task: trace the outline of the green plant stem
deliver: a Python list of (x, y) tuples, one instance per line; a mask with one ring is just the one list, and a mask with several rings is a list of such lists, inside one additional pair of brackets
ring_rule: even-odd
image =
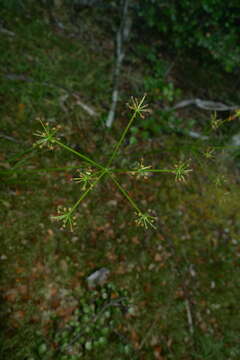
[(73, 153), (83, 159), (87, 162), (94, 166), (95, 167), (102, 169), (100, 170), (105, 170), (105, 168), (101, 165), (89, 158), (89, 157), (82, 154), (68, 146), (59, 141), (60, 140), (54, 139), (54, 143), (55, 143), (67, 150)]
[(134, 170), (126, 169), (111, 169), (111, 172), (124, 173), (136, 173), (147, 172), (164, 173), (175, 173), (175, 170), (169, 169), (154, 169), (148, 168), (150, 169), (132, 169)]
[(80, 203), (87, 195), (90, 191), (91, 190), (94, 188), (101, 178), (105, 175), (106, 171), (104, 168), (99, 176), (93, 183), (80, 197), (71, 209), (70, 214), (72, 214), (76, 208), (77, 208)]
[(15, 161), (15, 160), (19, 158), (19, 157), (31, 152), (36, 152), (36, 149), (34, 147), (30, 147), (32, 148), (29, 148), (7, 159), (5, 159), (9, 162)]
[(142, 212), (137, 205), (132, 199), (125, 189), (123, 188), (115, 178), (115, 177), (110, 174), (110, 178), (111, 178), (118, 188), (123, 194), (127, 199), (135, 210), (136, 210), (138, 214), (142, 214)]
[(137, 111), (135, 111), (129, 121), (128, 124), (124, 130), (122, 134), (120, 139), (116, 145), (110, 158), (108, 162), (106, 167), (109, 168), (109, 167), (112, 163), (117, 154), (118, 151), (129, 129), (137, 114)]
[(25, 174), (26, 172), (31, 173), (36, 173), (60, 171), (63, 171), (75, 169), (79, 169), (79, 166), (74, 166), (70, 167), (54, 168), (49, 168), (43, 169), (45, 168), (39, 169), (29, 169), (25, 168), (21, 169), (16, 169), (16, 170), (13, 168), (6, 170), (0, 170), (0, 173), (3, 174), (19, 173), (19, 174), (23, 173)]

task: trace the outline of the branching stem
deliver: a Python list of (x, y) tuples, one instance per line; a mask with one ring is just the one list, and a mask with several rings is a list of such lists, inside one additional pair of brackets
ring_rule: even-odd
[(142, 212), (137, 205), (132, 199), (127, 192), (119, 183), (116, 179), (115, 177), (110, 174), (110, 178), (111, 178), (118, 188), (123, 194), (125, 196), (132, 206), (137, 212), (137, 213), (142, 214)]
[(96, 162), (87, 156), (82, 154), (68, 146), (59, 141), (60, 140), (54, 139), (54, 143), (58, 144), (58, 145), (67, 150), (73, 153), (84, 160), (89, 163), (95, 167), (99, 168), (103, 170), (105, 170), (105, 168), (101, 165)]
[(128, 124), (124, 130), (121, 136), (121, 137), (116, 145), (110, 158), (108, 162), (106, 167), (109, 168), (109, 167), (112, 163), (117, 154), (118, 151), (128, 131), (137, 114), (137, 111), (135, 111), (129, 121)]

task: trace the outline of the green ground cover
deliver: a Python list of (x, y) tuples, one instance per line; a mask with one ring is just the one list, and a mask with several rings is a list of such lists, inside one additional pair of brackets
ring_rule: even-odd
[[(188, 161), (192, 171), (186, 183), (176, 182), (173, 174), (152, 175), (146, 180), (123, 174), (118, 175), (122, 185), (144, 210), (152, 209), (157, 219), (156, 230), (136, 227), (134, 211), (113, 183), (106, 181), (98, 185), (77, 209), (77, 223), (74, 231), (60, 230), (59, 224), (51, 221), (51, 215), (55, 215), (58, 205), (69, 207), (78, 199), (81, 189), (72, 179), (83, 166), (78, 158), (60, 148), (52, 150), (34, 148), (35, 134), (41, 127), (39, 118), (53, 126), (61, 125), (59, 132), (62, 141), (84, 154), (102, 163), (111, 153), (112, 148), (128, 121), (130, 112), (125, 105), (133, 90), (140, 98), (145, 85), (138, 80), (147, 75), (141, 63), (130, 71), (131, 75), (128, 85), (126, 70), (122, 86), (124, 91), (113, 130), (106, 130), (103, 125), (111, 91), (112, 42), (95, 24), (99, 37), (86, 39), (82, 36), (72, 36), (74, 30), (69, 24), (62, 30), (48, 23), (43, 12), (30, 17), (13, 15), (5, 12), (6, 27), (16, 35), (1, 34), (1, 79), (0, 100), (1, 132), (0, 175), (1, 179), (0, 206), (1, 323), (0, 359), (28, 360), (43, 359), (69, 360), (80, 359), (190, 359), (237, 360), (240, 356), (239, 336), (240, 320), (238, 309), (239, 287), (240, 226), (239, 217), (239, 185), (235, 163), (225, 160), (217, 148), (212, 156), (206, 156), (212, 143), (218, 144), (215, 133), (208, 143), (166, 131), (151, 139), (142, 139), (140, 129), (135, 140), (125, 143), (116, 162), (120, 168), (128, 167), (143, 157), (146, 164), (158, 168), (172, 168), (181, 161)], [(86, 288), (86, 277), (101, 266), (111, 271), (107, 284), (93, 291)], [(79, 106), (78, 100), (88, 104), (99, 114), (96, 118), (90, 116)], [(115, 306), (108, 306), (123, 297), (126, 303)], [(208, 134), (213, 132), (209, 118)], [(161, 113), (155, 118), (161, 125)], [(150, 100), (154, 101), (154, 90)]]

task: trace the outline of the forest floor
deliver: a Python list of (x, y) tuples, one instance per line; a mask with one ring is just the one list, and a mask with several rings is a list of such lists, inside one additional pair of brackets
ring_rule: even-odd
[[(206, 142), (157, 127), (158, 136), (141, 138), (139, 131), (125, 143), (116, 162), (119, 167), (128, 167), (144, 158), (144, 164), (160, 168), (173, 168), (180, 161), (188, 162), (192, 170), (186, 182), (177, 182), (173, 174), (155, 174), (146, 180), (122, 174), (118, 179), (139, 206), (147, 211), (150, 207), (157, 218), (157, 230), (136, 227), (134, 210), (111, 181), (105, 181), (97, 186), (78, 207), (76, 225), (73, 232), (68, 229), (61, 230), (60, 225), (50, 220), (59, 205), (70, 207), (81, 194), (80, 186), (72, 180), (83, 165), (76, 156), (58, 148), (51, 150), (33, 147), (37, 139), (34, 134), (42, 128), (39, 119), (53, 126), (62, 125), (58, 135), (64, 143), (97, 161), (105, 164), (129, 117), (129, 109), (125, 105), (132, 94), (140, 96), (146, 91), (143, 79), (147, 76), (144, 64), (137, 56), (125, 63), (121, 85), (122, 96), (113, 129), (106, 129), (104, 124), (111, 96), (111, 74), (115, 44), (109, 34), (89, 18), (81, 31), (69, 24), (61, 28), (48, 22), (45, 15), (37, 12), (28, 16), (13, 16), (4, 14), (8, 34), (0, 32), (1, 46), (0, 133), (1, 219), (0, 223), (1, 313), (0, 358), (10, 360), (63, 359), (111, 359), (238, 360), (240, 356), (239, 336), (240, 330), (239, 300), (240, 254), (240, 215), (239, 172), (233, 160), (227, 162), (219, 149), (211, 155), (211, 142), (216, 136), (215, 132)], [(103, 267), (111, 270), (106, 284), (94, 291), (86, 286), (86, 276)], [(210, 119), (194, 111), (194, 130), (199, 130), (199, 123), (211, 129)], [(160, 90), (156, 84), (148, 101), (153, 112), (158, 108), (154, 100)], [(196, 94), (196, 88), (186, 81), (187, 96)], [(81, 103), (88, 105), (98, 115), (92, 116), (82, 108)], [(212, 95), (218, 86), (220, 94), (222, 82), (204, 91)], [(119, 313), (104, 312), (114, 302)], [(118, 297), (126, 299), (128, 305), (117, 306)], [(175, 77), (178, 87), (182, 79), (175, 69)], [(98, 325), (99, 313), (104, 313), (104, 321)], [(95, 300), (102, 296), (101, 304), (96, 307)], [(88, 311), (92, 311), (92, 317), (84, 318)], [(155, 115), (156, 122), (161, 123), (160, 115)], [(112, 283), (113, 290), (105, 287)]]

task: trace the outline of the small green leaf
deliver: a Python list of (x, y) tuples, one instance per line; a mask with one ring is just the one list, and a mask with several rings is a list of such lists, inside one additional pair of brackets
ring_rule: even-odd
[(92, 350), (92, 342), (91, 341), (87, 341), (85, 344), (85, 349), (89, 351)]
[(40, 345), (38, 349), (38, 351), (40, 355), (44, 354), (47, 350), (47, 345), (44, 343)]

